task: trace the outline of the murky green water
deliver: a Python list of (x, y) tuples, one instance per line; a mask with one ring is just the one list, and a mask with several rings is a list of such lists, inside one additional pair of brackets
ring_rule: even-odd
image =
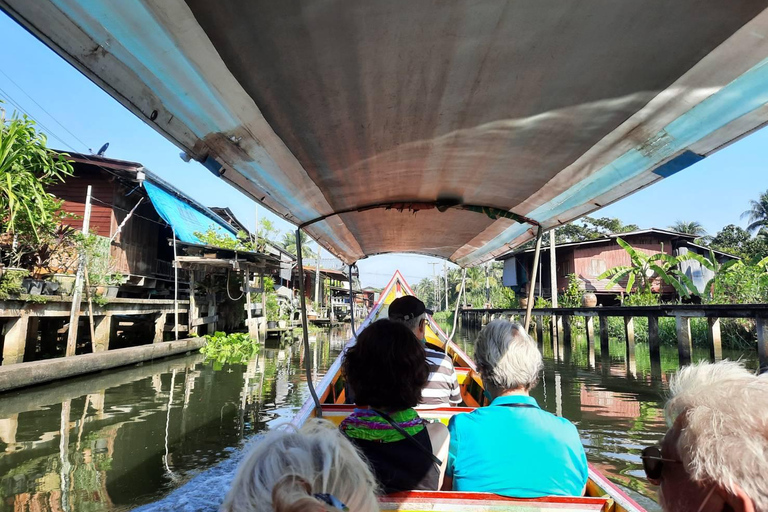
[[(299, 344), (263, 350), (249, 365), (229, 365), (217, 370), (197, 354), (43, 386), (25, 391), (0, 395), (0, 510), (33, 511), (87, 511), (126, 510), (157, 499), (221, 460), (253, 434), (288, 421), (308, 396), (302, 371), (303, 353)], [(546, 367), (542, 381), (533, 394), (543, 407), (578, 424), (590, 461), (650, 510), (659, 510), (654, 501), (655, 491), (644, 482), (639, 462), (639, 449), (658, 440), (665, 430), (661, 409), (667, 380), (677, 367), (677, 355), (674, 349), (663, 349), (661, 370), (652, 373), (646, 345), (637, 345), (637, 374), (629, 376), (623, 358), (623, 344), (613, 341), (610, 358), (604, 359), (598, 350), (594, 366), (588, 360), (583, 340), (575, 340), (572, 352), (553, 354), (550, 343), (543, 343)], [(349, 329), (331, 331), (313, 336), (311, 365), (318, 380), (341, 350), (349, 334)], [(455, 338), (470, 354), (475, 333), (468, 330)], [(706, 358), (708, 354), (696, 352), (693, 359)], [(754, 354), (748, 354), (751, 366), (756, 366)]]

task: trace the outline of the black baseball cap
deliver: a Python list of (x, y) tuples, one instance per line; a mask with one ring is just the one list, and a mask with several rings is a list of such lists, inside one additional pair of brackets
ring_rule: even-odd
[(423, 302), (414, 296), (406, 295), (396, 299), (389, 305), (388, 316), (390, 320), (394, 320), (407, 321), (416, 318), (424, 313), (432, 315), (433, 311), (427, 308)]

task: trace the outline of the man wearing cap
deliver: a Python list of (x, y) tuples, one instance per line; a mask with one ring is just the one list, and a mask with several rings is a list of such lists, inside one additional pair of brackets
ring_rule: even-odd
[(426, 315), (434, 312), (426, 308), (425, 304), (414, 296), (407, 295), (396, 299), (389, 306), (388, 316), (390, 320), (402, 322), (425, 344), (426, 358), (430, 371), (427, 385), (422, 392), (422, 401), (419, 408), (433, 408), (457, 405), (461, 402), (461, 396), (456, 374), (451, 360), (446, 354), (426, 344)]

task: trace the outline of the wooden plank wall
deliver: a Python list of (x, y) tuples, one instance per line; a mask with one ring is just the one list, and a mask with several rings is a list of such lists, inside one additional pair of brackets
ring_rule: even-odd
[[(572, 257), (574, 271), (586, 284), (588, 289), (599, 291), (618, 292), (621, 288), (615, 287), (610, 290), (606, 290), (607, 280), (599, 280), (595, 278), (608, 268), (630, 265), (631, 261), (628, 253), (615, 242), (608, 244), (596, 244), (575, 248)], [(648, 237), (640, 238), (633, 237), (631, 240), (627, 240), (635, 249), (646, 254), (653, 254), (661, 252), (662, 248), (660, 241)], [(664, 243), (664, 253), (672, 254), (672, 243)], [(674, 293), (673, 287), (664, 284), (663, 293)]]
[[(151, 276), (155, 274), (158, 251), (159, 234), (161, 227), (158, 223), (147, 219), (160, 220), (149, 199), (145, 197), (141, 204), (112, 244), (111, 255), (116, 270), (128, 274)], [(114, 214), (115, 230), (145, 193), (141, 189), (131, 193), (131, 189), (119, 184), (114, 191), (113, 203), (116, 207)]]
[(112, 233), (113, 225), (113, 214), (112, 209), (109, 205), (113, 201), (115, 185), (110, 176), (103, 172), (86, 172), (76, 169), (77, 175), (67, 178), (66, 182), (57, 184), (49, 188), (48, 191), (64, 201), (63, 207), (66, 212), (74, 214), (76, 218), (68, 219), (67, 224), (78, 230), (82, 230), (82, 219), (84, 214), (87, 186), (91, 184), (93, 197), (99, 201), (92, 201), (90, 225), (91, 232), (101, 236), (109, 237)]

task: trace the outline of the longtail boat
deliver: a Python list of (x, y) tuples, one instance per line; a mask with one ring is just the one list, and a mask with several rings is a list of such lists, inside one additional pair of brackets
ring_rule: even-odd
[[(768, 123), (768, 4), (763, 0), (687, 0), (639, 2), (546, 2), (453, 0), (448, 2), (387, 1), (139, 0), (130, 3), (99, 0), (0, 0), (0, 8), (179, 148), (185, 161), (193, 160), (296, 227), (299, 273), (303, 275), (301, 231), (350, 267), (364, 257), (391, 252), (408, 252), (440, 257), (466, 268), (487, 262), (535, 237), (536, 249), (528, 283), (535, 283), (543, 234), (679, 172)], [(385, 507), (415, 510), (437, 507), (454, 510), (482, 500), (484, 509), (537, 508), (633, 510), (641, 509), (593, 470), (587, 499), (523, 502), (471, 495), (412, 494), (385, 502)], [(301, 424), (319, 407), (344, 413), (338, 360), (316, 391), (307, 379), (315, 406), (306, 405), (295, 421)], [(479, 406), (481, 382), (471, 361), (431, 322), (432, 338), (442, 343), (460, 369), (466, 405)], [(529, 327), (534, 287), (529, 285), (525, 327)], [(389, 296), (380, 302), (364, 323), (381, 315)], [(396, 276), (403, 293), (411, 293), (401, 276)], [(454, 414), (460, 408), (424, 414)], [(305, 324), (303, 349), (309, 350)]]
[[(414, 491), (384, 496), (380, 500), (382, 510), (416, 511), (514, 511), (561, 510), (617, 512), (640, 512), (645, 510), (590, 464), (586, 495), (582, 497), (546, 497), (534, 499), (519, 499), (503, 497), (495, 494), (478, 492)], [(419, 410), (420, 416), (426, 419), (437, 420), (447, 424), (451, 416), (469, 412), (488, 403), (484, 396), (482, 380), (472, 359), (456, 344), (452, 341), (432, 318), (428, 317), (426, 342), (443, 348), (453, 361), (460, 387), (463, 402), (462, 406)], [(321, 403), (322, 417), (338, 424), (354, 410), (354, 406), (346, 403), (344, 379), (340, 369), (345, 352), (341, 352), (317, 386), (316, 392)], [(359, 331), (380, 318), (386, 318), (389, 304), (396, 298), (403, 295), (416, 295), (398, 270), (394, 275), (367, 317), (356, 330)], [(307, 419), (317, 417), (317, 408), (313, 399), (309, 397), (291, 422), (299, 428)], [(354, 337), (347, 345), (354, 343)]]

